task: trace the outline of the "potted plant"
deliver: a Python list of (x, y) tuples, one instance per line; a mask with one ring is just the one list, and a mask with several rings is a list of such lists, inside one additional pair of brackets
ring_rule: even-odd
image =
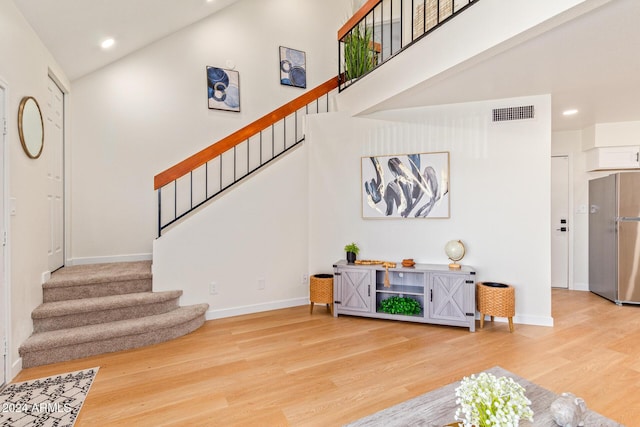
[(459, 406), (456, 411), (456, 418), (465, 427), (487, 427), (501, 425), (518, 426), (521, 419), (533, 422), (533, 412), (530, 407), (531, 402), (525, 395), (525, 389), (511, 378), (507, 377), (498, 378), (492, 374), (483, 372), (469, 377), (464, 377), (460, 384), (456, 389), (456, 402)]
[(367, 27), (361, 28), (363, 26), (359, 25), (352, 29), (350, 33), (344, 38), (345, 80), (348, 81), (358, 78), (374, 68), (376, 59), (375, 51), (371, 49), (373, 47), (371, 29)]
[(353, 264), (355, 262), (357, 254), (359, 253), (359, 248), (356, 243), (352, 242), (352, 243), (346, 245), (344, 249), (346, 253), (347, 261), (349, 264)]

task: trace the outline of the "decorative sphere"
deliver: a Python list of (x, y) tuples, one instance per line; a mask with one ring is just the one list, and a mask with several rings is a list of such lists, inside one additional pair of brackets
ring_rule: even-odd
[(459, 240), (452, 240), (447, 242), (445, 246), (445, 252), (450, 260), (454, 261), (459, 261), (464, 257), (465, 253), (465, 248), (463, 243)]

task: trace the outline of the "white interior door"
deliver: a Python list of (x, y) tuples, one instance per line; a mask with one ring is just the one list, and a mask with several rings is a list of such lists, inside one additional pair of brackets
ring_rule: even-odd
[(5, 262), (6, 242), (5, 187), (5, 157), (7, 153), (6, 146), (7, 121), (5, 113), (5, 89), (0, 83), (0, 153), (2, 157), (0, 160), (0, 352), (2, 364), (0, 368), (0, 386), (6, 383), (7, 379), (8, 365), (7, 344), (8, 329), (9, 321), (8, 316), (9, 312)]
[(63, 93), (53, 80), (49, 78), (47, 104), (46, 108), (45, 149), (48, 153), (47, 174), (47, 199), (49, 210), (49, 234), (48, 257), (49, 271), (54, 271), (64, 265), (64, 125)]
[(569, 161), (567, 156), (553, 156), (551, 163), (551, 287), (568, 288), (569, 280), (569, 166)]

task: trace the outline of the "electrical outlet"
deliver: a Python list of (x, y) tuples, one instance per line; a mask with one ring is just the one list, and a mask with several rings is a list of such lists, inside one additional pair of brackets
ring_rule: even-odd
[(216, 295), (218, 294), (217, 287), (217, 283), (215, 282), (211, 282), (210, 284), (209, 291), (210, 295)]
[(303, 274), (301, 277), (301, 283), (302, 285), (306, 285), (308, 282), (309, 278), (307, 274)]
[(258, 278), (258, 290), (264, 290), (265, 288), (266, 283), (264, 278), (260, 278), (259, 280)]

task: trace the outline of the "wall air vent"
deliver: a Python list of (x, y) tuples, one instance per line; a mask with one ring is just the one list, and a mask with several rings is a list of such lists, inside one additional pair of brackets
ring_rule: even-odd
[(493, 122), (498, 122), (515, 120), (528, 119), (534, 118), (534, 108), (533, 104), (528, 106), (524, 106), (503, 108), (493, 109)]

